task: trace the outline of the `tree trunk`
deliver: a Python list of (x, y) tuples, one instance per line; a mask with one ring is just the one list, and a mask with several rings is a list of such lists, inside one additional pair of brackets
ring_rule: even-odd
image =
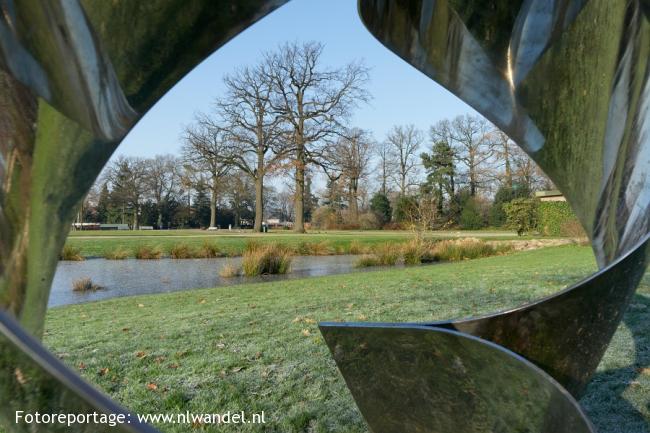
[(139, 217), (138, 213), (139, 207), (137, 204), (134, 208), (133, 221), (133, 228), (134, 230), (138, 230), (139, 228)]
[(209, 228), (216, 228), (216, 212), (217, 198), (218, 180), (216, 176), (213, 176), (212, 179), (211, 191), (210, 204), (210, 221)]
[(261, 232), (262, 230), (264, 202), (263, 201), (263, 176), (259, 174), (255, 180), (255, 216), (253, 232)]
[(296, 162), (295, 183), (294, 212), (294, 222), (293, 231), (297, 233), (305, 233), (304, 220), (304, 203), (305, 181), (304, 149), (299, 148), (297, 152)]
[(350, 212), (352, 219), (352, 224), (357, 224), (359, 220), (359, 212), (357, 198), (357, 189), (356, 180), (351, 182), (349, 193), (349, 200)]
[(265, 172), (264, 155), (264, 149), (262, 145), (259, 145), (257, 152), (257, 165), (255, 181), (255, 217), (253, 231), (258, 232), (262, 231), (263, 214), (264, 210), (263, 184)]

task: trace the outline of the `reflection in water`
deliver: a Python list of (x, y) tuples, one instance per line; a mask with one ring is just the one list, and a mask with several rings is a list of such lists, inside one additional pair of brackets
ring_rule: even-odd
[[(219, 276), (219, 270), (227, 263), (240, 264), (241, 258), (190, 259), (176, 260), (172, 259), (150, 260), (137, 260), (133, 259), (118, 261), (114, 260), (94, 259), (81, 262), (59, 262), (53, 283), (48, 305), (49, 307), (93, 301), (131, 295), (169, 292), (199, 288), (205, 288), (263, 281), (273, 281), (314, 276), (320, 276), (362, 271), (381, 268), (368, 268), (358, 269), (353, 267), (356, 255), (339, 255), (337, 256), (302, 256), (294, 257), (291, 273), (286, 275), (268, 275), (257, 277), (246, 277), (224, 278)], [(91, 278), (93, 282), (105, 288), (105, 290), (81, 293), (72, 291), (72, 281), (86, 277)]]

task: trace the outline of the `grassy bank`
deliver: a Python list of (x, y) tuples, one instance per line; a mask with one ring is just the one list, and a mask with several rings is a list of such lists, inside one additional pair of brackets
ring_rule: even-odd
[[(280, 243), (292, 249), (298, 254), (315, 255), (312, 250), (315, 246), (322, 254), (326, 253), (323, 247), (318, 248), (319, 243), (329, 250), (328, 254), (339, 254), (356, 253), (355, 248), (371, 248), (379, 244), (405, 242), (414, 236), (408, 231), (316, 231), (305, 234), (296, 234), (285, 231), (278, 231), (262, 234), (248, 231), (240, 232), (210, 232), (198, 230), (171, 230), (169, 231), (85, 231), (71, 232), (66, 245), (84, 257), (106, 257), (117, 251), (125, 253), (127, 257), (134, 257), (137, 250), (144, 247), (158, 249), (165, 255), (170, 256), (173, 249), (182, 246), (197, 250), (210, 246), (217, 249), (223, 256), (238, 256), (242, 254), (249, 243)], [(463, 237), (474, 237), (486, 240), (504, 240), (519, 239), (514, 232), (484, 230), (486, 231), (438, 231), (427, 234), (429, 239), (449, 239)]]
[[(267, 425), (235, 425), (207, 428), (203, 431), (328, 432), (366, 432), (367, 430), (317, 329), (317, 320), (372, 321), (424, 321), (479, 314), (514, 306), (553, 292), (593, 272), (595, 264), (589, 247), (564, 246), (456, 263), (384, 271), (126, 298), (51, 309), (47, 315), (45, 344), (88, 379), (133, 410), (144, 412), (216, 412), (229, 411), (266, 412)], [(582, 402), (601, 433), (647, 433), (650, 386), (650, 343), (650, 280), (647, 276), (625, 319)], [(159, 425), (164, 432), (188, 432), (188, 426)]]

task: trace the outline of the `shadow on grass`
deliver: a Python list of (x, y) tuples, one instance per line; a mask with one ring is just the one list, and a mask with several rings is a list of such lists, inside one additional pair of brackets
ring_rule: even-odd
[[(650, 405), (650, 326), (650, 297), (636, 293), (623, 320), (628, 332), (627, 334), (620, 328), (604, 358), (604, 364), (625, 365), (625, 367), (614, 368), (598, 371), (594, 376), (580, 402), (595, 426), (598, 433), (650, 433), (649, 419)], [(629, 353), (630, 344), (633, 354)]]

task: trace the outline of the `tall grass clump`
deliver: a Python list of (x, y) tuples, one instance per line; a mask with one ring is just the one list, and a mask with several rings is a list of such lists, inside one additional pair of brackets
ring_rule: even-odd
[(291, 252), (286, 247), (276, 244), (267, 244), (251, 250), (245, 251), (242, 257), (242, 273), (246, 276), (255, 276), (267, 274), (285, 274), (289, 272), (292, 260)]
[(190, 246), (184, 243), (176, 244), (171, 247), (169, 251), (169, 254), (172, 259), (185, 259), (194, 258), (195, 253)]
[(448, 240), (437, 242), (433, 248), (432, 254), (436, 260), (445, 261), (453, 261), (473, 259), (495, 255), (499, 252), (495, 247), (483, 241), (477, 239), (467, 238), (469, 239), (452, 240)]
[(213, 258), (220, 257), (224, 255), (216, 244), (208, 242), (204, 242), (199, 248), (196, 252), (196, 256), (202, 258)]
[(417, 238), (416, 238), (402, 244), (401, 248), (405, 266), (406, 265), (418, 265), (422, 263), (431, 260), (427, 260), (431, 255), (429, 251), (431, 247), (429, 243)]
[(368, 251), (367, 247), (357, 240), (353, 240), (350, 244), (348, 250), (349, 254), (355, 255), (368, 253)]
[(400, 258), (400, 250), (398, 246), (394, 244), (388, 243), (377, 245), (374, 249), (374, 255), (376, 256), (378, 264), (381, 266), (394, 266)]
[(354, 266), (358, 268), (368, 267), (379, 266), (379, 261), (376, 255), (371, 255), (365, 254), (360, 257), (355, 261)]
[(72, 290), (76, 292), (82, 292), (95, 291), (103, 289), (103, 287), (93, 283), (91, 279), (87, 277), (81, 278), (74, 281), (72, 285)]
[(298, 243), (291, 247), (291, 249), (296, 255), (315, 256), (323, 256), (335, 254), (337, 253), (337, 250), (333, 247), (329, 241), (310, 242), (304, 241)]
[(263, 247), (263, 245), (260, 241), (256, 240), (246, 240), (244, 247), (243, 253), (256, 251)]
[(134, 254), (136, 259), (149, 260), (155, 259), (159, 259), (162, 257), (163, 253), (162, 249), (158, 246), (141, 245), (136, 248)]
[(112, 249), (105, 252), (104, 254), (104, 258), (108, 260), (123, 260), (129, 257), (130, 253), (131, 252), (127, 249), (122, 247), (117, 247)]
[(80, 253), (80, 249), (76, 247), (69, 245), (64, 245), (64, 246), (59, 256), (60, 260), (69, 261), (83, 261), (84, 257)]
[(220, 269), (219, 274), (222, 278), (231, 278), (239, 276), (241, 273), (241, 269), (237, 266), (232, 263), (228, 262)]

